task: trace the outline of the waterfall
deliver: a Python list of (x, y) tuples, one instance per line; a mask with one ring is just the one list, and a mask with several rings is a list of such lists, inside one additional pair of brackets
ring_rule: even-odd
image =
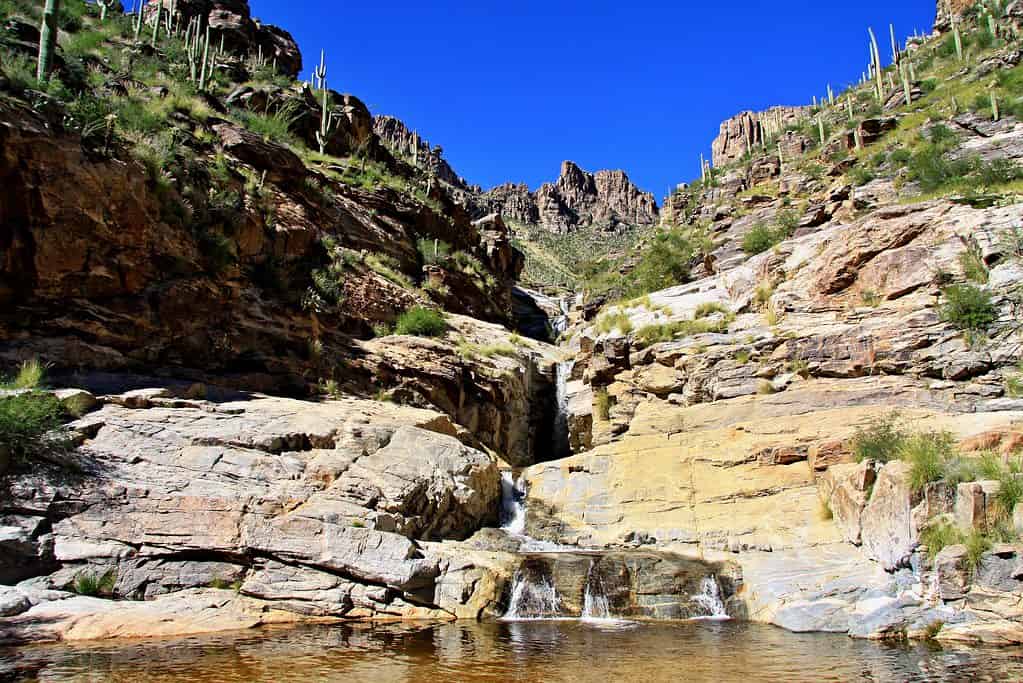
[(694, 618), (701, 619), (717, 619), (724, 620), (730, 618), (723, 602), (720, 596), (720, 588), (716, 576), (708, 576), (701, 579), (700, 589), (700, 593), (692, 596), (692, 601), (704, 609), (707, 613)]
[(601, 621), (612, 620), (609, 602), (604, 581), (599, 572), (597, 560), (591, 559), (586, 579), (582, 620)]
[(520, 535), (524, 534), (525, 528), (525, 493), (520, 482), (516, 482), (512, 472), (502, 472), (501, 485), (501, 528), (511, 534)]
[(568, 419), (568, 396), (567, 385), (574, 366), (574, 361), (559, 362), (555, 367), (556, 407), (552, 444), (555, 458), (564, 457), (571, 453)]
[(524, 567), (517, 571), (514, 578), (509, 607), (503, 619), (512, 621), (519, 620), (539, 620), (560, 618), (560, 600), (552, 577), (545, 572), (530, 571)]

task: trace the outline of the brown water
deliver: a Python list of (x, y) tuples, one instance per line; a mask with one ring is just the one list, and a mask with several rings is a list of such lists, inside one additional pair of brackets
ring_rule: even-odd
[(107, 644), (38, 646), (0, 651), (0, 680), (161, 682), (340, 681), (355, 683), (366, 681), (560, 681), (609, 683), (620, 680), (654, 683), (660, 681), (1006, 681), (1023, 680), (1023, 649), (963, 649), (921, 645), (888, 645), (828, 635), (794, 634), (771, 627), (728, 622), (647, 623), (622, 627), (565, 621), (478, 624), (408, 625), (350, 625), (251, 631), (174, 640)]

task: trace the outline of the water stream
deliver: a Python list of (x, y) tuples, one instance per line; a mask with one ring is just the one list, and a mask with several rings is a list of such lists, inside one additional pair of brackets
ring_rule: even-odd
[(554, 418), (552, 446), (554, 460), (571, 455), (570, 435), (568, 420), (569, 415), (568, 406), (568, 395), (567, 384), (570, 379), (574, 365), (574, 360), (559, 362), (555, 367), (555, 390), (556, 409)]

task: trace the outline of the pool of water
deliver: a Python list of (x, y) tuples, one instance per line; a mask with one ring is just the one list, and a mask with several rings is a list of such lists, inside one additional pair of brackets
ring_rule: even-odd
[(234, 682), (303, 680), (355, 683), (363, 681), (610, 681), (625, 680), (652, 683), (659, 681), (1023, 681), (1023, 651), (1019, 649), (971, 649), (918, 644), (891, 645), (820, 634), (794, 634), (772, 627), (729, 622), (641, 623), (557, 621), (549, 622), (460, 623), (433, 625), (346, 625), (260, 630), (169, 640), (37, 646), (0, 650), (0, 680), (77, 681), (149, 681)]

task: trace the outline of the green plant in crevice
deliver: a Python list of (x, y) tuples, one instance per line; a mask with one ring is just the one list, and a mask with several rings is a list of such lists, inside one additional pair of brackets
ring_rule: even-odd
[(963, 535), (956, 526), (942, 520), (930, 524), (920, 531), (920, 542), (927, 547), (928, 558), (932, 560), (946, 547), (962, 543), (964, 539)]
[(108, 570), (102, 574), (98, 574), (91, 572), (84, 572), (75, 577), (72, 589), (79, 595), (95, 597), (103, 596), (108, 597), (112, 596), (116, 582), (117, 577), (116, 572), (112, 570)]
[(997, 320), (997, 310), (988, 292), (972, 285), (964, 284), (954, 284), (942, 289), (944, 301), (939, 312), (941, 319), (961, 330), (977, 333), (985, 331)]
[(989, 279), (989, 272), (980, 250), (976, 244), (971, 244), (960, 256), (959, 261), (965, 277), (971, 281), (980, 284), (986, 284)]
[(954, 436), (948, 432), (920, 432), (910, 436), (898, 447), (897, 456), (910, 465), (909, 483), (912, 490), (918, 492), (922, 491), (928, 483), (940, 481), (946, 478), (950, 464), (956, 460), (957, 456)]

